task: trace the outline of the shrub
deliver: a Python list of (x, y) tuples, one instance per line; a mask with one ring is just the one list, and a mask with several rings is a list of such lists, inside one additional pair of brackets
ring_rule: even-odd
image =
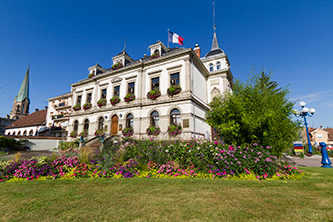
[(169, 124), (167, 131), (170, 137), (171, 136), (176, 136), (181, 134), (182, 129), (181, 125), (175, 125), (171, 124), (170, 126)]
[(124, 101), (129, 102), (135, 100), (135, 95), (131, 93), (129, 93), (124, 97)]
[(79, 143), (78, 141), (64, 142), (62, 140), (56, 149), (63, 151), (69, 151), (75, 149), (77, 149), (79, 147)]
[(156, 89), (158, 90), (152, 90), (147, 93), (147, 98), (152, 100), (156, 100), (157, 98), (161, 96), (161, 94), (160, 90)]
[(161, 130), (160, 131), (160, 127), (156, 127), (152, 126), (150, 127), (148, 127), (146, 131), (147, 135), (152, 135), (156, 136), (160, 134)]
[(120, 100), (119, 96), (115, 96), (111, 98), (110, 101), (111, 104), (114, 105), (118, 104), (120, 101)]
[(98, 106), (101, 107), (106, 105), (106, 99), (100, 99), (97, 103)]
[(167, 93), (169, 97), (171, 97), (175, 95), (180, 93), (182, 89), (181, 89), (180, 85), (174, 85), (170, 86), (167, 90)]

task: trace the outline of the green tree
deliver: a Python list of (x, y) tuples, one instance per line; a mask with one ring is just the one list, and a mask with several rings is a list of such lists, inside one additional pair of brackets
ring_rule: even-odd
[(258, 143), (264, 146), (272, 146), (272, 154), (280, 156), (284, 150), (291, 146), (293, 139), (297, 134), (297, 124), (291, 120), (292, 110), (294, 103), (290, 102), (287, 98), (289, 91), (287, 87), (279, 88), (277, 82), (271, 80), (272, 73), (267, 74), (263, 71), (256, 74), (254, 70), (247, 82), (243, 83), (236, 79), (232, 94), (228, 93), (215, 97), (210, 104), (211, 110), (206, 113), (206, 121), (212, 126), (219, 130), (225, 143), (238, 145), (245, 144)]

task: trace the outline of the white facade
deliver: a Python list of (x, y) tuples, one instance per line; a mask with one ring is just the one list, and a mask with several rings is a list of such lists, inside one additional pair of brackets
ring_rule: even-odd
[[(182, 133), (180, 137), (184, 139), (199, 138), (209, 139), (211, 135), (211, 128), (205, 121), (205, 114), (209, 108), (208, 105), (214, 96), (232, 88), (233, 80), (228, 59), (222, 50), (214, 45), (214, 39), (212, 49), (205, 57), (201, 58), (200, 49), (197, 45), (194, 50), (181, 48), (166, 48), (163, 43), (159, 41), (150, 46), (151, 55), (158, 53), (159, 57), (152, 59), (147, 56), (137, 60), (132, 60), (124, 50), (113, 58), (112, 65), (121, 63), (122, 67), (115, 70), (103, 68), (97, 64), (89, 68), (92, 77), (78, 82), (71, 85), (71, 92), (68, 96), (68, 104), (80, 106), (80, 110), (72, 111), (68, 118), (68, 125), (67, 130), (69, 134), (75, 130), (79, 133), (87, 129), (90, 136), (98, 129), (103, 129), (107, 134), (120, 135), (122, 130), (132, 124), (135, 138), (147, 138), (146, 129), (153, 124), (160, 127), (161, 133), (157, 138), (162, 139), (168, 139), (167, 130), (172, 121), (171, 112), (180, 114), (177, 118), (182, 127)], [(162, 95), (155, 100), (148, 99), (146, 94), (156, 86)], [(166, 90), (172, 85), (178, 85), (182, 88), (179, 94), (169, 97)], [(132, 89), (136, 100), (125, 103), (124, 98)], [(121, 101), (117, 105), (112, 105), (109, 100), (118, 93)], [(107, 102), (105, 106), (99, 107), (96, 102), (104, 97)], [(90, 101), (92, 107), (84, 110), (82, 106)], [(50, 104), (56, 97), (49, 100), (49, 112), (55, 112)], [(54, 124), (48, 113), (47, 126)], [(157, 119), (152, 118), (151, 114), (155, 115), (159, 113)], [(214, 64), (211, 72), (209, 65)]]

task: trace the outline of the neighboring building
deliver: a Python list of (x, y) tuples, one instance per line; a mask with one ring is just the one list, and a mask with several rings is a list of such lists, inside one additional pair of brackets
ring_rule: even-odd
[(333, 129), (328, 127), (325, 129), (322, 127), (318, 128), (309, 130), (310, 138), (312, 144), (315, 144), (319, 146), (320, 142), (324, 142), (331, 148), (333, 145)]
[[(185, 139), (196, 138), (211, 138), (211, 128), (205, 121), (205, 114), (209, 109), (208, 105), (213, 97), (226, 91), (231, 91), (233, 84), (233, 77), (231, 73), (229, 60), (223, 50), (219, 48), (215, 30), (211, 49), (203, 58), (198, 44), (194, 49), (188, 48), (167, 48), (162, 42), (158, 41), (154, 44), (149, 46), (150, 50), (150, 56), (145, 55), (137, 60), (133, 60), (127, 53), (125, 49), (112, 58), (112, 68), (104, 69), (98, 63), (90, 68), (90, 77), (71, 85), (71, 93), (49, 99), (49, 108), (47, 116), (47, 126), (67, 126), (68, 134), (74, 131), (81, 132), (87, 129), (90, 136), (99, 128), (112, 135), (121, 135), (122, 129), (132, 127), (134, 131), (134, 136), (140, 138), (147, 137), (146, 131), (149, 126), (155, 126), (161, 129), (160, 139), (168, 138), (165, 134), (169, 125), (181, 125), (183, 129), (181, 137)], [(52, 119), (52, 117), (68, 109), (70, 105), (82, 108), (73, 112), (67, 117)], [(167, 93), (169, 88), (181, 86), (181, 92), (169, 98)], [(161, 94), (156, 100), (147, 98), (147, 94), (153, 90), (159, 90)], [(113, 106), (109, 100), (118, 95), (121, 101)], [(123, 98), (129, 94), (136, 96), (133, 101), (125, 102)], [(97, 104), (100, 99), (106, 99), (106, 105), (99, 107)], [(57, 101), (63, 103), (64, 99), (64, 110), (57, 105)], [(91, 108), (83, 109), (83, 104), (91, 104)]]
[(30, 67), (28, 66), (26, 74), (21, 86), (18, 94), (15, 98), (13, 104), (12, 110), (11, 110), (9, 118), (12, 119), (18, 119), (28, 115), (29, 113), (29, 107), (30, 103), (29, 94), (29, 71)]
[(66, 130), (69, 123), (69, 116), (71, 113), (73, 103), (72, 94), (71, 92), (64, 94), (48, 99), (48, 112), (46, 118), (46, 126), (51, 129), (50, 134), (50, 136), (61, 137), (65, 137), (67, 136), (67, 132)]
[(16, 136), (37, 136), (39, 131), (45, 126), (47, 110), (41, 110), (33, 113), (27, 116), (21, 118), (17, 120), (8, 126), (6, 128), (5, 135)]
[(16, 119), (9, 119), (9, 117), (7, 118), (1, 118), (0, 116), (0, 135), (4, 135), (5, 133), (5, 127), (6, 127), (12, 123), (16, 121)]

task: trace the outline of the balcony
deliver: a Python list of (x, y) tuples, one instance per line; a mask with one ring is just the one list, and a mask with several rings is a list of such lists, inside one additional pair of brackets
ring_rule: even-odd
[(59, 103), (59, 105), (58, 106), (54, 106), (55, 109), (58, 110), (63, 110), (71, 108), (71, 105), (66, 104), (68, 103), (62, 102), (64, 103)]
[(65, 121), (69, 119), (69, 115), (67, 114), (61, 114), (57, 115), (54, 115), (51, 117), (53, 121)]

